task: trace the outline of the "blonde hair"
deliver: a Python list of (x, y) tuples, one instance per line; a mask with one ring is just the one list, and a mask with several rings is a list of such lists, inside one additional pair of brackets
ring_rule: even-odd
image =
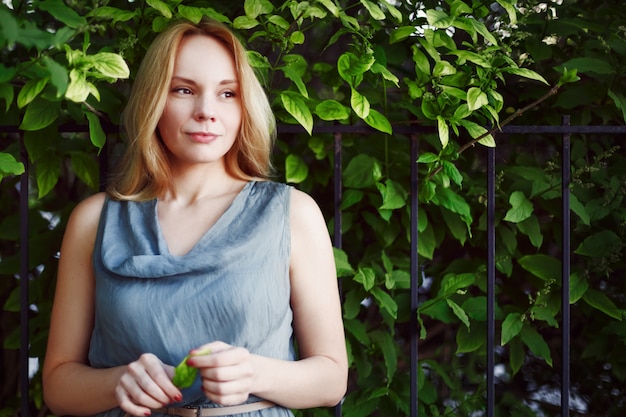
[(169, 163), (169, 152), (157, 135), (157, 125), (164, 109), (174, 68), (176, 54), (182, 39), (188, 36), (208, 36), (222, 42), (232, 54), (238, 77), (242, 107), (242, 120), (239, 134), (233, 145), (224, 157), (227, 174), (239, 179), (250, 180), (256, 178), (267, 179), (272, 171), (270, 157), (275, 135), (275, 119), (265, 92), (247, 58), (247, 52), (241, 43), (229, 29), (221, 23), (208, 19), (204, 19), (197, 24), (184, 20), (178, 20), (157, 36), (147, 51), (138, 71), (122, 121), (129, 143), (116, 175), (113, 176), (108, 191), (113, 198), (124, 200), (144, 201), (161, 196), (171, 185), (171, 173)]

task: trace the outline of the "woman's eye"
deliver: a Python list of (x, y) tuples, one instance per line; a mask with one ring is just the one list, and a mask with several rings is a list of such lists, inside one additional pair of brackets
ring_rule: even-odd
[(221, 96), (228, 99), (236, 97), (236, 93), (233, 91), (226, 91), (222, 93), (221, 92)]
[(178, 87), (171, 90), (174, 92), (183, 95), (190, 94), (192, 93), (190, 89), (188, 88), (182, 87)]

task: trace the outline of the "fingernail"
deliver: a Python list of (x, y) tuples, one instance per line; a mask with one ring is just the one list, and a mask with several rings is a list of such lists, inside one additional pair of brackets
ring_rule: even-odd
[(195, 361), (192, 359), (188, 359), (186, 362), (187, 365), (191, 366), (195, 366)]
[(174, 396), (174, 401), (179, 402), (182, 400), (182, 395), (180, 394), (178, 394)]
[(147, 411), (143, 414), (147, 417), (151, 415), (151, 412), (149, 411)]

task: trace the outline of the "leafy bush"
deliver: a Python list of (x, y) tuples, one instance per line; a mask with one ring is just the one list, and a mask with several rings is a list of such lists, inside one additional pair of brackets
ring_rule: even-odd
[[(419, 415), (474, 415), (484, 409), (486, 352), (486, 225), (484, 149), (497, 144), (497, 318), (499, 329), (497, 400), (498, 413), (515, 416), (550, 415), (554, 406), (551, 398), (558, 389), (560, 288), (560, 138), (544, 135), (502, 136), (497, 128), (508, 123), (561, 124), (560, 115), (569, 111), (575, 124), (622, 124), (626, 114), (626, 87), (622, 76), (626, 53), (623, 12), (618, 1), (548, 3), (507, 0), (437, 0), (410, 2), (320, 0), (299, 2), (259, 0), (213, 5), (200, 1), (149, 0), (145, 2), (44, 0), (39, 2), (12, 1), (12, 7), (0, 6), (0, 102), (6, 103), (0, 126), (19, 126), (19, 130), (2, 129), (0, 227), (0, 292), (3, 296), (2, 327), (3, 415), (12, 415), (18, 406), (17, 381), (19, 255), (18, 206), (21, 143), (26, 149), (32, 172), (29, 198), (30, 300), (30, 356), (43, 359), (56, 270), (56, 256), (67, 216), (77, 201), (100, 188), (108, 166), (124, 145), (116, 128), (133, 75), (151, 38), (175, 17), (199, 20), (205, 14), (230, 25), (250, 49), (250, 58), (266, 87), (276, 114), (284, 129), (276, 148), (277, 177), (313, 194), (334, 224), (332, 178), (334, 136), (314, 131), (326, 126), (353, 126), (355, 132), (342, 134), (343, 158), (342, 249), (335, 251), (344, 299), (344, 320), (351, 365), (350, 388), (343, 407), (345, 416), (408, 415), (410, 310), (409, 291), (411, 161), (406, 127), (419, 125), (419, 234), (420, 278)], [(624, 293), (623, 275), (625, 166), (617, 137), (579, 135), (572, 142), (572, 357), (572, 392), (583, 412), (618, 416), (624, 408)], [(39, 373), (31, 379), (32, 408), (45, 413)], [(311, 410), (301, 415), (331, 415), (330, 410)]]

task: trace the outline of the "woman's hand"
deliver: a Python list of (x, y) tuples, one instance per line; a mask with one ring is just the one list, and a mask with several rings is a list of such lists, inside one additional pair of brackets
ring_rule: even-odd
[(182, 395), (179, 389), (174, 386), (171, 380), (173, 375), (173, 366), (163, 364), (154, 354), (142, 354), (139, 359), (129, 364), (119, 380), (115, 390), (115, 395), (121, 409), (133, 416), (149, 416), (152, 409), (164, 407), (171, 403), (181, 401)]
[(224, 405), (233, 405), (245, 402), (248, 398), (251, 392), (253, 384), (254, 370), (252, 363), (252, 356), (249, 351), (244, 348), (232, 346), (222, 342), (214, 342), (196, 349), (200, 351), (209, 349), (211, 353), (207, 355), (200, 355), (194, 356), (194, 351), (191, 352), (192, 356), (187, 362), (188, 365), (198, 368), (202, 383), (202, 388), (207, 398), (214, 402)]

